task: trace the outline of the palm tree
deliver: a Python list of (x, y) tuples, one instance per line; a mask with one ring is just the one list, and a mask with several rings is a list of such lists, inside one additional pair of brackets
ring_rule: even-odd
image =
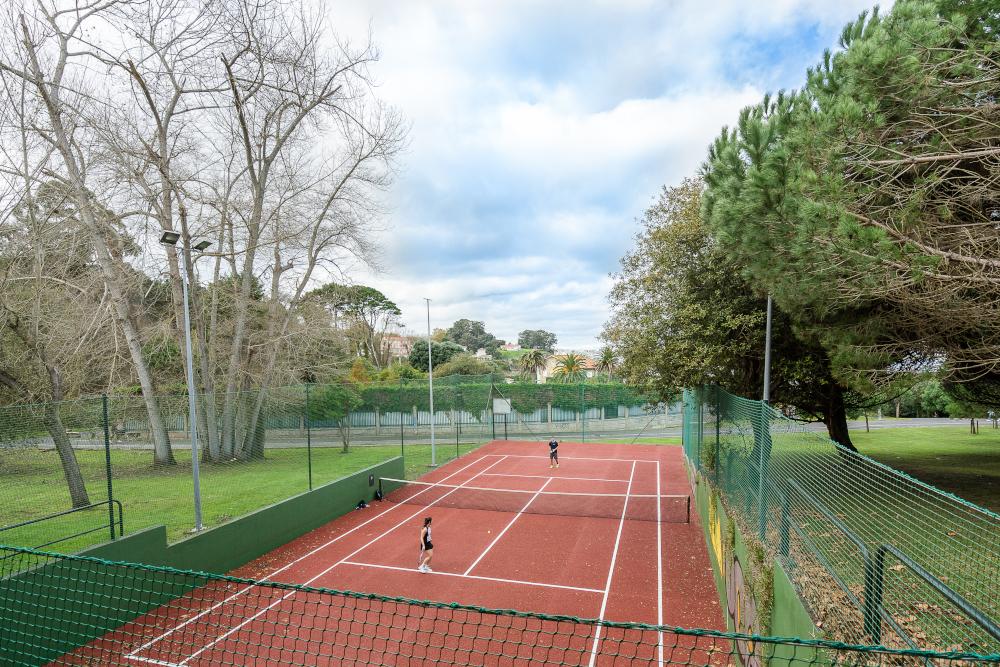
[(560, 382), (569, 383), (582, 381), (584, 378), (584, 365), (585, 358), (581, 355), (573, 353), (568, 353), (559, 357), (555, 367), (555, 374), (559, 379)]
[(518, 361), (521, 370), (526, 374), (534, 374), (535, 382), (539, 382), (539, 373), (545, 367), (547, 356), (545, 350), (531, 349), (523, 354)]
[(600, 350), (597, 362), (597, 371), (604, 373), (611, 379), (617, 368), (617, 359), (613, 349), (609, 346), (605, 346)]

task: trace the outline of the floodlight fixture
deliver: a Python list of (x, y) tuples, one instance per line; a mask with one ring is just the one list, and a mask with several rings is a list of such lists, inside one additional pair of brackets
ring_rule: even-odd
[(178, 232), (170, 231), (164, 231), (160, 238), (160, 243), (166, 245), (175, 246), (180, 239), (180, 235)]
[(206, 249), (211, 246), (211, 242), (207, 240), (203, 240), (194, 245), (194, 249), (200, 252)]

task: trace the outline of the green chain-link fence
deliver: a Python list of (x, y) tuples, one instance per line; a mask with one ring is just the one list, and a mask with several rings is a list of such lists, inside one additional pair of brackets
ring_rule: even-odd
[(750, 539), (757, 540), (781, 562), (827, 635), (845, 641), (948, 650), (1000, 652), (1000, 516), (838, 445), (764, 403), (738, 397), (713, 387), (685, 391), (683, 433), (686, 458), (719, 493), (729, 512)]
[(0, 663), (7, 665), (274, 665), (623, 665), (742, 665), (746, 667), (787, 667), (811, 665), (887, 665), (986, 666), (1000, 663), (1000, 655), (896, 650), (824, 641), (768, 638), (705, 630), (595, 620), (339, 591), (33, 551), (0, 547)]

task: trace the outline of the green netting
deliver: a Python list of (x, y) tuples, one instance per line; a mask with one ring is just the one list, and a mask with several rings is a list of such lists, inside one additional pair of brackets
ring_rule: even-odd
[(525, 440), (547, 440), (552, 437), (588, 442), (616, 440), (634, 442), (646, 439), (659, 439), (677, 437), (681, 419), (680, 406), (660, 402), (627, 385), (609, 382), (594, 382), (567, 384), (556, 383), (507, 382), (494, 384), (494, 397), (509, 401), (512, 411), (510, 415), (496, 415), (494, 427), (498, 438)]
[(585, 619), (314, 588), (12, 548), (0, 546), (0, 663), (7, 665), (248, 665), (699, 665), (733, 665), (782, 667), (796, 665), (984, 665), (1000, 663), (1000, 655), (896, 650), (823, 641), (758, 637), (713, 631)]
[(749, 536), (782, 561), (799, 593), (828, 636), (852, 642), (951, 650), (1000, 652), (1000, 516), (930, 486), (864, 456), (834, 444), (826, 437), (763, 403), (737, 397), (715, 388), (685, 391), (684, 448), (689, 461), (717, 489), (729, 513)]

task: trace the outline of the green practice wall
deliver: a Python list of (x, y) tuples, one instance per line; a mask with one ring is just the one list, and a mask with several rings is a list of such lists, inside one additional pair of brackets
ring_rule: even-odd
[[(99, 637), (145, 613), (207, 583), (207, 578), (109, 568), (95, 563), (59, 560), (0, 580), (0, 665), (42, 665)], [(85, 551), (80, 555), (211, 573), (227, 573), (354, 509), (359, 499), (372, 500), (377, 486), (369, 486), (369, 476), (399, 478), (404, 477), (403, 459), (398, 457), (242, 517), (172, 545), (167, 544), (165, 527), (158, 526)], [(4, 570), (17, 570), (16, 562), (3, 565)]]
[[(696, 475), (695, 501), (704, 531), (718, 593), (728, 627), (732, 631), (745, 632), (749, 629), (735, 627), (730, 613), (726, 574), (732, 566), (734, 556), (738, 559), (745, 575), (750, 576), (750, 558), (746, 542), (738, 527), (735, 532), (735, 545), (729, 545), (729, 533), (730, 519), (720, 499), (716, 504), (716, 513), (719, 529), (714, 546), (710, 516), (710, 502), (712, 487), (705, 477)], [(762, 634), (778, 637), (821, 638), (821, 634), (815, 626), (780, 562), (773, 561), (773, 574), (771, 578), (772, 604), (768, 618), (760, 618), (757, 631)], [(792, 658), (797, 662), (815, 657), (804, 653), (810, 649), (776, 644), (773, 649), (769, 647), (763, 653), (771, 655), (771, 662), (776, 665), (787, 664), (786, 660)], [(761, 610), (761, 601), (754, 599), (756, 609)], [(721, 562), (717, 550), (721, 545)]]

